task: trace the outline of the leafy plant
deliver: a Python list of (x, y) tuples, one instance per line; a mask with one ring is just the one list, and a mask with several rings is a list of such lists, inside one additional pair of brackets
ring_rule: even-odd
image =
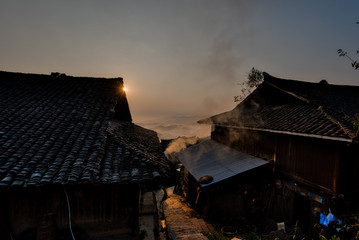
[(264, 77), (263, 76), (263, 72), (253, 67), (252, 68), (248, 74), (248, 78), (247, 85), (251, 88), (259, 86), (262, 82)]
[(356, 236), (355, 234), (354, 240), (359, 240), (359, 231), (357, 231)]
[(234, 96), (234, 102), (238, 102), (244, 99), (252, 90), (260, 85), (263, 81), (263, 72), (253, 67), (252, 68), (248, 74), (247, 77), (247, 81), (244, 81), (246, 82), (239, 84), (242, 86), (241, 93), (240, 95)]
[(349, 121), (349, 123), (350, 121), (352, 125), (354, 130), (355, 137), (357, 137), (359, 133), (359, 114), (355, 114), (355, 115), (351, 117), (352, 116), (347, 115), (346, 114), (345, 119)]
[(251, 232), (242, 234), (227, 236), (221, 233), (217, 232), (218, 233), (202, 233), (210, 240), (230, 240), (236, 237), (236, 238), (244, 240), (255, 240), (260, 239), (258, 235), (254, 232)]
[(298, 225), (298, 221), (296, 221), (296, 223), (292, 231), (291, 230), (291, 234), (289, 234), (288, 239), (288, 240), (292, 239), (293, 240), (305, 240), (306, 238), (301, 229)]
[(227, 240), (231, 238), (228, 238), (222, 234), (220, 233), (202, 233), (210, 240)]

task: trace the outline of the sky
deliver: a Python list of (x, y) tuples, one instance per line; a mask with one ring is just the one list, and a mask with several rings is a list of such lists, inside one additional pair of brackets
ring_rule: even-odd
[(209, 127), (198, 125), (195, 121), (235, 108), (234, 96), (239, 95), (248, 73), (252, 67), (268, 73), (276, 77), (314, 82), (324, 79), (333, 84), (350, 85), (359, 85), (359, 71), (352, 68), (348, 59), (338, 56), (337, 49), (344, 49), (353, 58), (359, 60), (359, 55), (355, 53), (359, 48), (359, 1), (318, 0), (314, 1), (262, 0), (127, 0), (64, 0), (60, 1), (46, 0), (21, 1), (15, 0), (0, 0), (0, 70), (14, 72), (49, 74), (54, 71), (74, 76), (105, 77), (123, 77), (133, 120), (137, 124), (157, 131), (160, 138), (174, 138), (178, 136), (204, 136), (209, 134)]

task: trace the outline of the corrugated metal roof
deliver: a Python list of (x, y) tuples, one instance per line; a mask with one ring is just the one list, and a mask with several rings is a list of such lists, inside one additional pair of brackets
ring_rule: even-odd
[(252, 169), (263, 165), (267, 163), (267, 161), (241, 152), (212, 140), (209, 140), (202, 142), (176, 154), (176, 156), (187, 169), (197, 180), (203, 176), (213, 176), (213, 181), (208, 184), (202, 184), (202, 187), (207, 186)]

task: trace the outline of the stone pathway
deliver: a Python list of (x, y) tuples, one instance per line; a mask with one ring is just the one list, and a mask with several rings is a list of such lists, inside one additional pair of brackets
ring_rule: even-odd
[(205, 240), (209, 240), (201, 233), (203, 232), (212, 233), (216, 232), (215, 228), (210, 224), (205, 221), (191, 208), (187, 204), (184, 198), (180, 196), (175, 194), (174, 195), (170, 188), (167, 193), (168, 193), (168, 197), (163, 203), (163, 213), (165, 218), (168, 237), (171, 239), (182, 239)]
[[(175, 240), (179, 239), (184, 240), (209, 240), (201, 232), (211, 233), (215, 233), (216, 231), (214, 227), (203, 219), (191, 208), (187, 204), (186, 200), (182, 197), (173, 193), (171, 188), (167, 190), (168, 197), (162, 202), (164, 194), (164, 190), (159, 190), (155, 192), (147, 192), (142, 195), (141, 200), (140, 215), (139, 222), (140, 234), (142, 233), (145, 240), (163, 240), (167, 239)], [(162, 231), (164, 226), (167, 231)], [(159, 219), (162, 215), (163, 220)]]

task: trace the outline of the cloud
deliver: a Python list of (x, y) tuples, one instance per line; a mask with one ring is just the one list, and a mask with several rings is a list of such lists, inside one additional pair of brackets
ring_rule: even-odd
[(158, 135), (159, 139), (174, 139), (180, 137), (197, 137), (202, 138), (210, 136), (210, 132), (211, 126), (203, 124), (198, 124), (197, 121), (204, 118), (209, 116), (180, 115), (166, 116), (160, 116), (160, 115), (155, 118), (146, 119), (145, 117), (142, 117), (140, 121), (136, 122), (135, 123), (143, 127), (156, 131)]

